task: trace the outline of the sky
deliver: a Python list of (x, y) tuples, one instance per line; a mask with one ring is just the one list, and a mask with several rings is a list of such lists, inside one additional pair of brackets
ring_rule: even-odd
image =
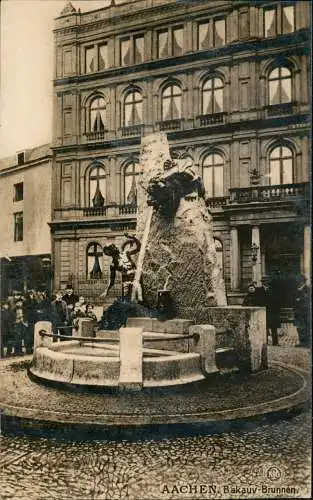
[[(1, 33), (0, 120), (0, 157), (10, 156), (21, 150), (30, 148), (52, 141), (52, 120), (53, 36), (54, 18), (58, 16), (66, 3), (66, 0), (1, 0)], [(109, 0), (72, 0), (72, 4), (83, 12), (105, 7)]]

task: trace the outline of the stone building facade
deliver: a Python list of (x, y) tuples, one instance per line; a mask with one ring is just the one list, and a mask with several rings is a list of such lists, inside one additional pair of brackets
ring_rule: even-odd
[[(188, 157), (199, 166), (207, 191), (207, 205), (213, 216), (215, 237), (230, 303), (240, 303), (248, 283), (253, 279), (259, 281), (263, 275), (278, 275), (282, 286), (291, 290), (299, 273), (310, 275), (309, 175), (309, 48), (310, 4), (305, 1), (288, 2), (266, 1), (259, 2), (226, 0), (214, 1), (136, 0), (110, 6), (83, 14), (69, 2), (55, 21), (54, 130), (53, 147), (53, 210), (52, 227), (55, 284), (62, 287), (70, 280), (80, 293), (96, 298), (108, 280), (110, 260), (103, 256), (101, 246), (122, 241), (124, 232), (134, 230), (136, 209), (136, 166), (139, 157), (141, 137), (155, 131), (166, 131), (173, 155)], [(284, 298), (286, 307), (291, 304), (291, 292)]]
[(1, 297), (7, 297), (13, 290), (22, 291), (33, 288), (43, 290), (50, 289), (52, 268), (51, 267), (51, 241), (49, 224), (51, 219), (52, 202), (51, 198), (52, 184), (52, 160), (51, 143), (23, 151), (10, 157), (0, 159), (0, 188), (1, 210), (1, 231), (0, 248), (1, 270)]

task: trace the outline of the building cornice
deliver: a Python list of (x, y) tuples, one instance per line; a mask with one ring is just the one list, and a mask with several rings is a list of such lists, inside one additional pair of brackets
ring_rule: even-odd
[(27, 162), (23, 163), (23, 165), (14, 165), (0, 170), (0, 176), (4, 175), (8, 175), (13, 173), (20, 172), (20, 171), (32, 168), (46, 162), (51, 161), (52, 161), (53, 156), (52, 154), (41, 158)]

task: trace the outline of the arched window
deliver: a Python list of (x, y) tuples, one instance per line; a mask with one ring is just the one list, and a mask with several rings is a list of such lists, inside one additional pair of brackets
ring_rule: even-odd
[(162, 93), (162, 121), (173, 120), (182, 118), (181, 117), (182, 99), (182, 94), (181, 90), (179, 86), (174, 84), (171, 84), (164, 89)]
[(210, 114), (214, 114), (223, 112), (223, 104), (224, 84), (221, 78), (214, 77), (209, 79), (204, 82), (202, 89), (202, 115)]
[(273, 69), (269, 75), (268, 80), (268, 85), (269, 91), (268, 93), (269, 97), (268, 99), (269, 105), (275, 105), (279, 104), (288, 103), (292, 101), (292, 80), (291, 71), (286, 67), (280, 66)]
[(102, 166), (96, 165), (98, 166), (93, 167), (89, 175), (89, 206), (92, 206), (96, 208), (105, 206), (106, 186), (106, 174), (105, 170)]
[(209, 198), (222, 197), (224, 194), (223, 178), (224, 176), (224, 160), (221, 154), (213, 153), (206, 156), (203, 161), (203, 169), (202, 173), (206, 194)]
[(124, 117), (123, 126), (125, 127), (135, 125), (142, 124), (143, 120), (143, 101), (141, 93), (137, 89), (129, 92), (125, 98), (124, 103)]
[(125, 167), (124, 172), (123, 200), (124, 204), (128, 204), (135, 205), (137, 204), (137, 195), (136, 178), (139, 173), (139, 165), (135, 162), (131, 162)]
[(217, 264), (223, 272), (223, 247), (222, 242), (218, 239), (214, 238), (215, 249), (216, 251)]
[(107, 120), (106, 117), (106, 105), (104, 97), (96, 97), (91, 101), (90, 108), (90, 132), (101, 132), (105, 130), (105, 125)]
[(270, 185), (292, 184), (294, 181), (294, 165), (293, 167), (294, 159), (293, 154), (290, 148), (286, 146), (278, 146), (273, 149), (270, 154), (269, 163), (269, 167), (270, 173), (269, 177), (270, 181)]
[(97, 243), (90, 243), (87, 249), (87, 279), (102, 279), (103, 263), (103, 251), (101, 245)]

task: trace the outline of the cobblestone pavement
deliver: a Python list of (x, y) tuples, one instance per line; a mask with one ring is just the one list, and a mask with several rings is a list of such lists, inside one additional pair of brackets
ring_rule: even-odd
[(286, 419), (227, 433), (147, 439), (112, 441), (108, 440), (66, 441), (26, 436), (20, 437), (1, 437), (1, 452), (0, 499), (26, 500), (103, 500), (127, 498), (137, 500), (201, 499), (272, 498), (310, 498), (310, 443), (308, 437), (310, 433), (310, 414), (302, 413)]

